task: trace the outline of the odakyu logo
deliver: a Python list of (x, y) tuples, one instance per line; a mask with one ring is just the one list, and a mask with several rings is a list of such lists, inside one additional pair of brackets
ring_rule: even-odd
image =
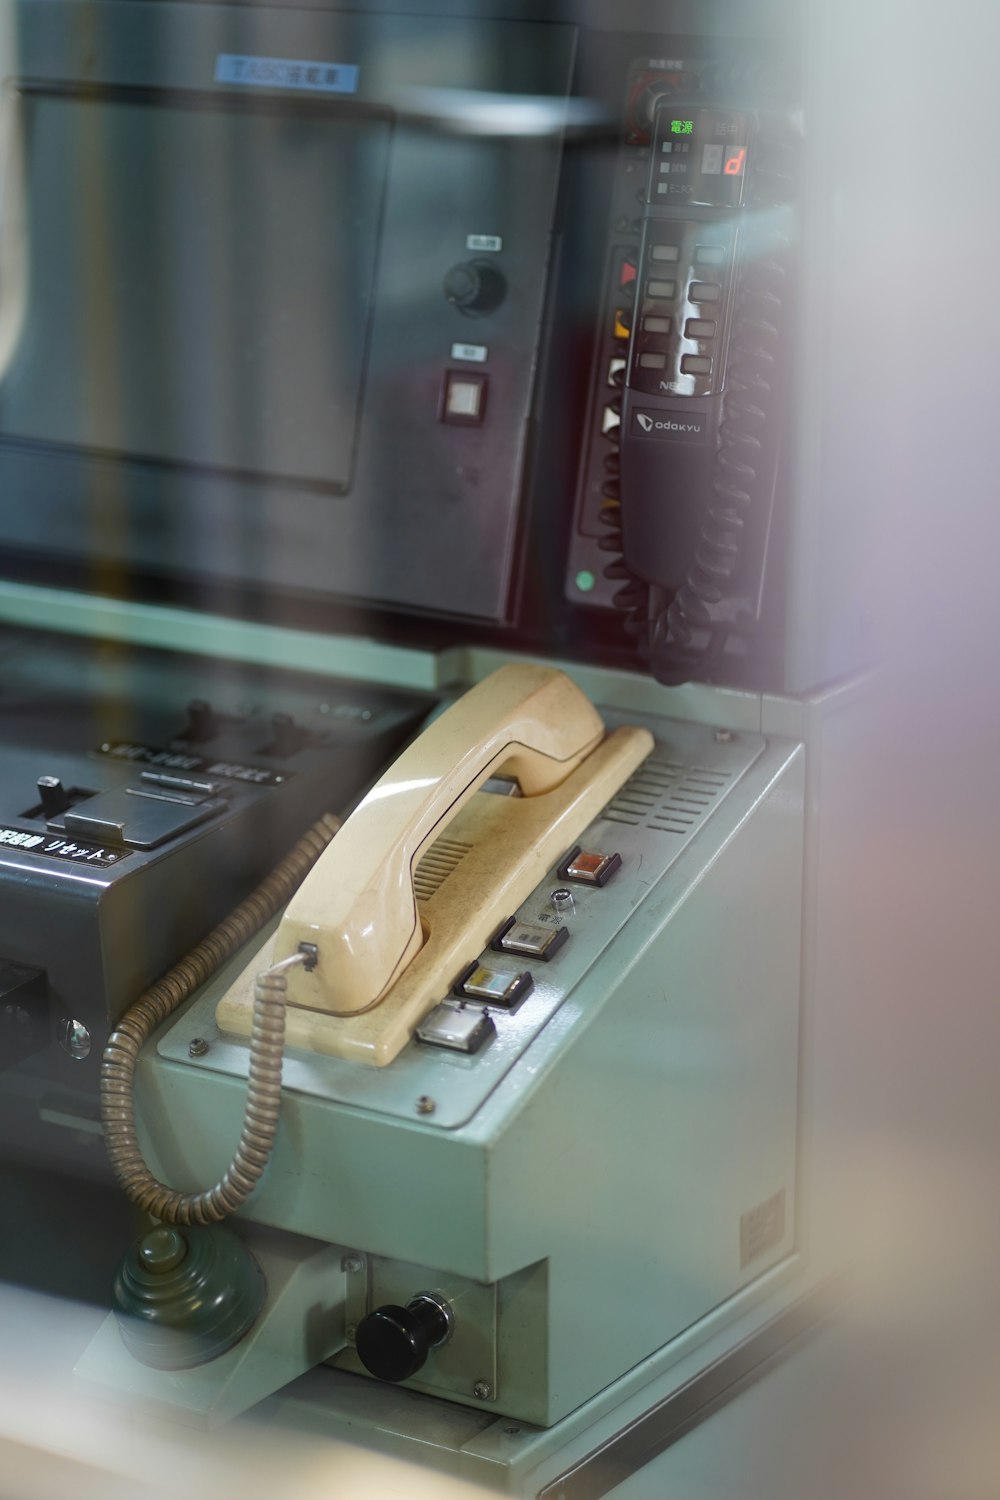
[(683, 422), (665, 414), (655, 418), (642, 411), (635, 413), (636, 422), (645, 434), (670, 434), (700, 436), (704, 431), (704, 424), (700, 421)]

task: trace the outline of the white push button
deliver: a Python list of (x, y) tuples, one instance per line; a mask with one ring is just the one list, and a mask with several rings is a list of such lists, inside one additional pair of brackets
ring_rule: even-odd
[(496, 950), (548, 961), (567, 939), (569, 933), (565, 927), (550, 927), (522, 922), (512, 919), (506, 928), (502, 930), (494, 940), (492, 946)]
[(488, 377), (484, 374), (448, 370), (446, 374), (441, 411), (442, 421), (462, 425), (478, 425), (482, 422), (486, 404)]
[(495, 1034), (495, 1026), (490, 1016), (480, 1008), (471, 1009), (463, 1005), (445, 1001), (435, 1007), (416, 1028), (416, 1034), (419, 1040), (427, 1044), (470, 1054), (478, 1050), (489, 1037)]

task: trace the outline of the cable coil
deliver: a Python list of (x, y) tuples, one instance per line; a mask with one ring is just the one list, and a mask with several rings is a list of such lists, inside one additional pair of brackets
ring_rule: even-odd
[(218, 1183), (200, 1192), (182, 1193), (159, 1182), (146, 1165), (137, 1137), (133, 1091), (135, 1072), (140, 1053), (154, 1031), (283, 907), (336, 833), (340, 822), (329, 814), (316, 822), (256, 889), (125, 1013), (106, 1044), (101, 1067), (100, 1099), (105, 1141), (113, 1170), (125, 1193), (141, 1210), (173, 1225), (214, 1224), (237, 1210), (253, 1190), (267, 1166), (279, 1119), (288, 968), (307, 961), (298, 953), (256, 976), (248, 1084), (242, 1132), (234, 1156)]

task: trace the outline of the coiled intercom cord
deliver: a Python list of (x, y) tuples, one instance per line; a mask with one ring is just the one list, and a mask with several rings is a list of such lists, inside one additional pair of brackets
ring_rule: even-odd
[(123, 1190), (138, 1207), (158, 1219), (176, 1225), (206, 1224), (220, 1221), (238, 1209), (256, 1186), (267, 1164), (276, 1133), (280, 1108), (287, 969), (308, 960), (298, 953), (259, 974), (255, 982), (248, 1087), (242, 1131), (235, 1154), (222, 1177), (212, 1187), (196, 1193), (181, 1193), (158, 1181), (147, 1166), (137, 1138), (133, 1091), (135, 1070), (141, 1050), (156, 1028), (227, 961), (287, 902), (335, 834), (340, 822), (329, 814), (316, 822), (255, 890), (126, 1012), (108, 1040), (102, 1059), (100, 1098), (105, 1141), (113, 1169)]

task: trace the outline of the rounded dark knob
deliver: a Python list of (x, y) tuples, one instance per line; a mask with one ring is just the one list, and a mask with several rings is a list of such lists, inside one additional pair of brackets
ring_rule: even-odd
[(501, 272), (491, 262), (471, 261), (455, 265), (448, 271), (443, 284), (446, 300), (466, 315), (477, 316), (491, 312), (497, 308), (503, 300), (506, 293), (506, 282)]
[(445, 1341), (450, 1333), (451, 1319), (447, 1305), (429, 1296), (416, 1297), (405, 1307), (394, 1304), (386, 1304), (367, 1315), (358, 1325), (354, 1343), (359, 1357), (371, 1374), (384, 1381), (399, 1382), (416, 1374), (424, 1364), (431, 1349)]
[(267, 1292), (263, 1275), (249, 1251), (233, 1232), (216, 1226), (189, 1226), (182, 1231), (165, 1225), (150, 1231), (130, 1249), (117, 1271), (111, 1300), (123, 1342), (137, 1360), (160, 1369), (183, 1369), (209, 1362), (239, 1342), (259, 1316)]

